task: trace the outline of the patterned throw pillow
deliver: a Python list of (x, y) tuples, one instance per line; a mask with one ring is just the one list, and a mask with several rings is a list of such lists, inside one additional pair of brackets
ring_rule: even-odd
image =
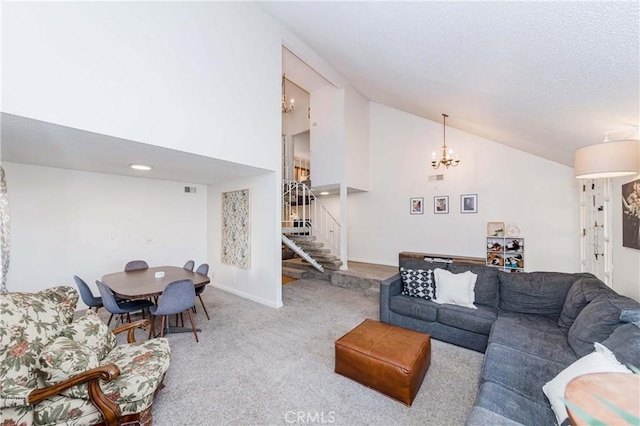
[[(91, 350), (80, 343), (72, 340), (66, 337), (60, 336), (45, 346), (39, 358), (39, 369), (41, 378), (45, 386), (50, 386), (63, 381), (75, 375), (99, 366), (99, 364), (96, 354)], [(88, 399), (88, 388), (86, 382), (63, 391), (62, 394), (71, 397)]]
[(405, 269), (404, 267), (400, 267), (401, 277), (403, 284), (403, 290), (402, 294), (414, 297), (417, 297), (429, 300), (433, 299), (435, 295), (435, 282), (434, 282), (431, 269), (427, 270), (419, 269), (415, 270), (411, 269)]
[(94, 311), (88, 310), (84, 316), (76, 321), (62, 328), (60, 335), (80, 343), (84, 347), (93, 352), (97, 355), (98, 360), (102, 360), (116, 345), (116, 337), (106, 324), (102, 321)]

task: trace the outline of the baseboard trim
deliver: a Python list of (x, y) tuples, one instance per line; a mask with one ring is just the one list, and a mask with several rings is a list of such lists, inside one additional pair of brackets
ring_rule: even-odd
[(210, 283), (209, 285), (222, 290), (238, 296), (273, 308), (280, 308), (284, 305), (281, 300), (276, 303), (270, 300), (255, 296), (255, 295), (218, 283)]
[(395, 267), (398, 267), (398, 263), (390, 263), (378, 261), (362, 259), (357, 259), (349, 258), (348, 261), (363, 263), (375, 264), (379, 265)]

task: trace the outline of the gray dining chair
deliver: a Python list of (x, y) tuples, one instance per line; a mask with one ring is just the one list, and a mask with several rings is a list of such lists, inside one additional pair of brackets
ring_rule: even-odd
[(188, 260), (183, 267), (183, 269), (190, 271), (193, 271), (195, 264), (196, 263), (192, 260)]
[(96, 284), (101, 295), (102, 302), (105, 309), (113, 315), (118, 315), (116, 322), (116, 327), (123, 322), (122, 319), (125, 314), (128, 321), (131, 322), (130, 314), (140, 311), (141, 312), (154, 306), (153, 302), (145, 299), (139, 299), (124, 301), (118, 301), (116, 297), (109, 287), (108, 287), (102, 282), (96, 279)]
[[(201, 295), (203, 293), (207, 286), (203, 285), (195, 290), (195, 294), (199, 299), (201, 303), (208, 320), (210, 320), (210, 317), (207, 310), (202, 298)], [(196, 269), (196, 273), (209, 276), (208, 275), (209, 270), (209, 266), (207, 263), (203, 263)], [(194, 307), (194, 312), (195, 310), (195, 305)]]
[(197, 342), (199, 341), (191, 312), (191, 310), (195, 305), (195, 291), (193, 282), (188, 279), (171, 282), (167, 285), (164, 290), (157, 306), (150, 307), (151, 319), (151, 328), (149, 336), (155, 336), (155, 316), (162, 316), (160, 335), (163, 338), (165, 329), (165, 323), (167, 320), (167, 316), (181, 314), (186, 311), (189, 317), (194, 335)]
[(127, 272), (131, 271), (149, 269), (149, 266), (146, 261), (142, 260), (135, 260), (128, 262), (125, 266), (124, 271)]
[[(86, 282), (79, 277), (74, 274), (74, 280), (79, 290), (82, 301), (87, 305), (90, 309), (96, 307), (95, 311), (98, 312), (99, 308), (103, 307), (102, 298), (94, 296), (93, 293)], [(107, 325), (110, 325), (114, 314), (111, 314), (108, 321)]]

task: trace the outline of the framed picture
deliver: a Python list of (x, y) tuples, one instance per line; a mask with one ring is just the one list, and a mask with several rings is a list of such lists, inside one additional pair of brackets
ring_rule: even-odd
[(478, 213), (478, 203), (477, 194), (462, 194), (460, 201), (460, 209), (461, 213)]
[(622, 185), (622, 246), (640, 250), (640, 179)]
[(448, 214), (449, 212), (449, 197), (447, 196), (434, 196), (434, 214)]
[(413, 197), (415, 198), (410, 198), (410, 214), (415, 215), (424, 213), (424, 198), (420, 197)]

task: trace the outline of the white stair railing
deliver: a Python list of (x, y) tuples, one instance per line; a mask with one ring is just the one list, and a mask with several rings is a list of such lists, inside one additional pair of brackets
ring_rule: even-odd
[(323, 205), (318, 202), (316, 197), (308, 186), (301, 182), (284, 180), (282, 184), (282, 197), (283, 209), (282, 226), (292, 233), (304, 233), (316, 237), (316, 241), (323, 243), (329, 250), (339, 258), (341, 253), (340, 243), (341, 227), (339, 223)]

